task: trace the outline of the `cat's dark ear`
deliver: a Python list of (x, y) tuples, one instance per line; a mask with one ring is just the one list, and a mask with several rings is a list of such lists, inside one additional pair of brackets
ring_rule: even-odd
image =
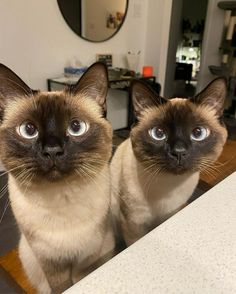
[(106, 110), (106, 99), (108, 88), (108, 75), (107, 68), (105, 64), (100, 62), (96, 62), (87, 69), (87, 70), (80, 79), (74, 86), (70, 88), (70, 92), (74, 94), (80, 93), (84, 93), (86, 96), (90, 97), (96, 101), (103, 109), (104, 113)]
[(33, 90), (29, 88), (14, 72), (4, 65), (0, 63), (0, 93), (1, 97), (5, 97), (8, 98), (20, 96), (24, 95), (31, 95)]
[(4, 65), (0, 63), (0, 122), (2, 119), (4, 110), (9, 99), (11, 99), (23, 96), (28, 96), (35, 92), (26, 85), (14, 72)]
[(137, 80), (133, 80), (132, 84), (131, 85), (131, 93), (134, 110), (134, 113), (137, 119), (141, 116), (142, 112), (146, 109), (155, 106), (159, 107), (158, 106), (167, 102), (167, 100), (161, 97), (145, 83), (143, 81)]
[(207, 105), (213, 107), (219, 117), (223, 115), (224, 106), (224, 102), (226, 97), (227, 91), (227, 80), (223, 77), (219, 77), (221, 78), (217, 78), (207, 85), (207, 87), (194, 97), (190, 99), (193, 103)]

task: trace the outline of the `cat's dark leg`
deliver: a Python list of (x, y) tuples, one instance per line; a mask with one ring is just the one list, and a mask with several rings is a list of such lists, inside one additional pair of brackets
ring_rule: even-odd
[[(149, 227), (152, 220), (152, 217), (148, 207), (144, 204), (133, 197), (135, 199), (131, 202), (130, 203), (129, 199), (125, 200), (125, 197), (121, 197), (122, 201), (121, 200), (120, 211), (120, 217), (119, 215), (121, 228), (123, 238), (127, 246), (129, 246), (135, 242), (149, 232)], [(128, 193), (127, 191), (126, 194)]]
[(96, 264), (96, 258), (98, 258), (99, 257), (91, 256), (87, 258), (82, 262), (81, 262), (78, 260), (73, 263), (72, 268), (72, 277), (73, 283), (75, 283), (79, 281), (90, 273), (94, 270), (96, 269), (95, 262)]
[(138, 222), (138, 223), (132, 220), (126, 219), (123, 217), (121, 217), (121, 225), (123, 237), (127, 246), (129, 246), (135, 242), (149, 232), (149, 230), (146, 224), (142, 222)]
[(73, 266), (72, 267), (72, 277), (73, 283), (75, 283), (79, 281), (83, 278), (102, 265), (113, 257), (117, 254), (116, 248), (113, 248), (111, 251), (102, 256), (98, 255), (94, 255), (90, 256), (83, 261), (82, 263), (78, 261), (79, 262), (74, 262)]
[(118, 252), (116, 247), (114, 234), (110, 222), (104, 225), (103, 230), (107, 232), (105, 234), (102, 238), (101, 246), (96, 249), (92, 255), (89, 256), (81, 262), (79, 259), (74, 262), (72, 266), (72, 280), (74, 283), (77, 282), (96, 269), (116, 255)]
[(22, 234), (18, 249), (20, 259), (24, 270), (32, 286), (36, 289), (39, 294), (49, 294), (51, 293), (51, 289), (45, 275), (39, 262), (28, 243), (24, 235)]
[(61, 293), (73, 285), (73, 283), (71, 277), (71, 264), (68, 264), (68, 262), (57, 261), (41, 258), (39, 256), (40, 263), (50, 286), (52, 291), (52, 294), (57, 294)]
[(38, 291), (38, 293), (43, 294), (60, 293), (68, 288), (73, 285), (71, 278), (71, 265), (67, 262), (58, 261), (50, 260), (39, 254), (37, 254), (37, 251), (32, 249), (32, 245), (31, 247), (23, 234), (22, 233), (21, 240), (19, 246), (19, 256), (21, 260), (24, 269), (31, 283)]

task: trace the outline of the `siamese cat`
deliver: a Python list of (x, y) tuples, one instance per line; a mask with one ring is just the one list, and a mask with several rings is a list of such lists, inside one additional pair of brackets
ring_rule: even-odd
[(61, 92), (43, 92), (31, 90), (17, 75), (4, 65), (0, 65), (0, 157), (9, 174), (9, 195), (12, 208), (21, 233), (19, 248), (19, 255), (24, 269), (32, 285), (41, 293), (60, 293), (87, 274), (105, 258), (112, 256), (114, 248), (114, 238), (110, 220), (110, 187), (108, 162), (111, 156), (112, 144), (112, 127), (104, 117), (106, 109), (106, 96), (108, 88), (108, 79), (106, 67), (101, 63), (96, 63), (90, 67), (77, 84)]
[(112, 160), (111, 167), (112, 188), (113, 192), (112, 198), (116, 207), (122, 232), (126, 245), (130, 245), (151, 230), (160, 224), (179, 210), (185, 205), (192, 194), (199, 180), (200, 171), (207, 170), (211, 171), (211, 166), (217, 159), (221, 153), (227, 137), (227, 132), (222, 121), (223, 110), (226, 93), (226, 81), (221, 77), (212, 82), (197, 96), (191, 99), (176, 98), (169, 100), (157, 96), (150, 88), (140, 81), (134, 81), (132, 87), (132, 99), (137, 122), (131, 130), (130, 137), (119, 146)]

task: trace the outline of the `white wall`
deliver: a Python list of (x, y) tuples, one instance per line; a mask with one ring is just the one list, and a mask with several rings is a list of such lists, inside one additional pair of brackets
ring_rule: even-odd
[(205, 27), (203, 39), (202, 52), (201, 63), (198, 83), (197, 87), (197, 91), (201, 90), (212, 80), (217, 77), (210, 73), (208, 66), (213, 65), (219, 66), (221, 63), (221, 55), (219, 49), (221, 43), (224, 23), (224, 15), (225, 11), (218, 8), (217, 4), (221, 0), (208, 0), (208, 4)]
[(95, 61), (95, 57), (96, 53), (113, 53), (114, 66), (127, 67), (125, 56), (128, 51), (141, 52), (139, 66), (139, 70), (145, 65), (150, 65), (154, 66), (154, 72), (163, 86), (165, 78), (165, 71), (170, 20), (172, 0), (129, 0), (129, 5), (126, 19), (118, 34), (108, 41), (100, 43), (92, 43), (79, 38), (68, 26), (65, 22), (59, 10), (56, 0), (0, 0), (0, 61), (11, 68), (33, 88), (46, 89), (46, 78), (60, 75), (63, 71), (64, 66), (68, 64), (71, 59), (76, 58), (84, 65), (88, 65)]
[(144, 42), (146, 43), (145, 60), (145, 65), (150, 65), (154, 67), (154, 74), (157, 78), (157, 79), (161, 84), (163, 93), (165, 79), (165, 75), (167, 59), (167, 53), (169, 38), (169, 30), (170, 26), (171, 14), (172, 0), (148, 0), (147, 30), (146, 34), (146, 38)]
[[(130, 50), (135, 51), (141, 50), (140, 68), (143, 64), (145, 45), (147, 4), (147, 0), (143, 1), (137, 0), (130, 0), (128, 9), (127, 18), (124, 23), (118, 34), (108, 41), (100, 43), (92, 43), (79, 38), (68, 26), (65, 22), (59, 10), (56, 0), (0, 0), (0, 61), (11, 68), (33, 88), (46, 89), (46, 78), (60, 75), (63, 71), (64, 66), (67, 65), (70, 60), (75, 57), (84, 65), (88, 65), (95, 61), (95, 53), (112, 52), (114, 59), (114, 66), (122, 67), (126, 66), (125, 54)], [(137, 15), (137, 4), (140, 12)]]
[[(59, 10), (56, 0), (0, 0), (0, 61), (11, 68), (33, 88), (46, 89), (46, 78), (60, 75), (63, 71), (64, 66), (68, 65), (69, 61), (75, 57), (84, 65), (88, 65), (95, 61), (96, 53), (113, 52), (114, 66), (127, 66), (125, 56), (128, 51), (141, 51), (139, 70), (145, 65), (150, 65), (154, 66), (154, 73), (164, 89), (168, 42), (171, 14), (172, 0), (130, 0), (126, 19), (118, 34), (108, 41), (100, 43), (92, 43), (79, 38), (66, 24)], [(219, 46), (222, 34), (224, 11), (217, 8), (217, 0), (209, 0), (203, 47), (203, 55), (199, 83), (199, 88), (203, 87), (207, 82), (213, 78), (208, 69), (209, 64), (219, 65)]]
[[(154, 68), (154, 73), (164, 89), (165, 70), (167, 59), (167, 52), (171, 12), (172, 0), (129, 0), (129, 5), (127, 15), (123, 25), (117, 35), (107, 41), (100, 43), (93, 43), (84, 40), (79, 37), (69, 28), (61, 14), (56, 0), (0, 0), (0, 62), (5, 64), (18, 74), (29, 86), (35, 89), (47, 89), (46, 79), (59, 76), (63, 73), (63, 69), (72, 59), (78, 59), (82, 65), (89, 65), (95, 61), (96, 53), (113, 53), (113, 65), (119, 67), (127, 67), (126, 58), (126, 52), (131, 51), (136, 52), (141, 51), (138, 69), (141, 71), (143, 65), (152, 65)], [(110, 112), (109, 116), (115, 128), (125, 127), (127, 123), (127, 94), (118, 99), (117, 95), (113, 94), (114, 98), (108, 97), (109, 101)]]
[(107, 118), (111, 124), (114, 131), (119, 129), (126, 128), (128, 124), (128, 93), (129, 92), (120, 90), (114, 89), (110, 89), (108, 90), (107, 101)]

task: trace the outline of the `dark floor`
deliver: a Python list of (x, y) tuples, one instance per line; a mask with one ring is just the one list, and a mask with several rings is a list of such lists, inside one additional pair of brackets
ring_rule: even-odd
[[(18, 236), (19, 236), (17, 227), (16, 222), (12, 214), (12, 212), (11, 208), (9, 204), (8, 194), (7, 192), (3, 194), (5, 195), (1, 195), (0, 202), (0, 221), (1, 219), (0, 228), (0, 256), (4, 255), (6, 253), (11, 249), (15, 247), (16, 247), (18, 240)], [(7, 183), (7, 176), (1, 176), (0, 174), (0, 188), (2, 191), (2, 187), (6, 187)]]
[[(3, 173), (0, 173), (0, 229), (0, 256), (4, 255), (5, 254), (10, 250), (16, 247), (18, 242), (19, 236), (19, 235), (15, 220), (12, 213), (10, 205), (8, 205), (9, 202), (7, 190), (6, 192), (5, 187), (7, 187), (7, 175), (3, 175)], [(19, 293), (14, 290), (8, 285), (7, 280), (7, 279), (2, 280), (1, 278), (0, 281), (0, 293), (3, 294), (10, 294)]]

